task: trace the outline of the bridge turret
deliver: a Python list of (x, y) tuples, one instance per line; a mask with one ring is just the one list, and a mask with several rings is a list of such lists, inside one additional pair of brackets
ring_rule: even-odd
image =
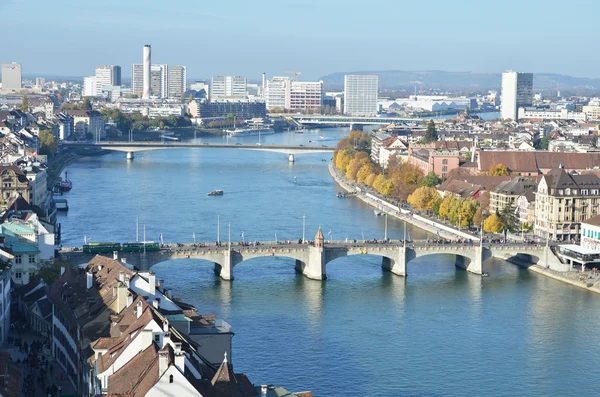
[(319, 228), (315, 237), (315, 247), (317, 247), (322, 248), (324, 245), (324, 236), (322, 231), (320, 227)]

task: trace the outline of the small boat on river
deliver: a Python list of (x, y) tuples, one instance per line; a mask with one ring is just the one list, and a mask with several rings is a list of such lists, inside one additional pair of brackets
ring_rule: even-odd
[(224, 191), (222, 190), (213, 190), (206, 195), (211, 196), (222, 196), (224, 193)]
[(377, 216), (382, 216), (383, 214), (383, 212), (376, 210), (374, 210), (374, 214)]
[(67, 174), (67, 172), (65, 172), (65, 179), (61, 180), (59, 186), (61, 191), (63, 192), (67, 192), (71, 190), (72, 188), (72, 182), (68, 179)]

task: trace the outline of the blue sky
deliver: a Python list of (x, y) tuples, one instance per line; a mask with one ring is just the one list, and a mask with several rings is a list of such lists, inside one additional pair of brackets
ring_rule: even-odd
[(0, 0), (0, 62), (22, 62), (24, 74), (91, 75), (98, 64), (117, 64), (122, 66), (124, 76), (129, 76), (132, 62), (141, 62), (143, 44), (152, 44), (152, 62), (186, 65), (189, 77), (208, 77), (219, 74), (243, 75), (258, 80), (263, 71), (269, 75), (278, 74), (283, 70), (303, 72), (302, 78), (315, 78), (334, 72), (366, 70), (432, 70), (498, 72), (508, 69), (523, 71), (563, 73), (576, 76), (600, 78), (600, 47), (597, 28), (600, 5), (599, 0), (572, 0), (568, 2), (552, 0), (501, 0), (493, 2), (482, 0), (441, 1), (437, 0), (413, 1), (391, 0), (366, 1), (352, 0), (223, 0), (211, 1), (177, 0), (96, 0)]

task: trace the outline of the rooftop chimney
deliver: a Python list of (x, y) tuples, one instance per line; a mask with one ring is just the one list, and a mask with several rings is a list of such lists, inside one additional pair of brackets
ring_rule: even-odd
[(142, 302), (140, 301), (138, 301), (136, 308), (137, 319), (138, 318), (140, 318), (142, 314)]
[(155, 273), (151, 272), (150, 272), (148, 276), (149, 287), (148, 292), (151, 296), (155, 295), (156, 291), (156, 278)]
[(119, 280), (122, 282), (124, 282), (124, 273), (125, 272), (121, 271), (119, 273)]
[(91, 273), (87, 272), (86, 273), (86, 288), (89, 290), (93, 285), (93, 275)]
[(118, 251), (113, 251), (113, 258), (114, 260), (118, 260)]
[(177, 368), (183, 373), (185, 373), (185, 354), (182, 350), (181, 347), (181, 343), (177, 342), (176, 344), (175, 342), (174, 357), (174, 363)]
[(158, 352), (159, 356), (159, 378), (168, 368), (169, 364), (169, 352), (166, 350), (162, 350)]
[(163, 321), (163, 332), (169, 332), (169, 324), (168, 320), (165, 319), (164, 323)]
[(156, 309), (160, 308), (159, 307), (159, 301), (158, 299), (154, 299), (153, 302), (153, 307)]

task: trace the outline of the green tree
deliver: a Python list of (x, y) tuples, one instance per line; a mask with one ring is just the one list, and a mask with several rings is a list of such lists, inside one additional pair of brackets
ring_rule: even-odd
[(472, 221), (475, 226), (480, 227), (485, 218), (485, 210), (483, 206), (479, 206), (476, 211), (474, 215)]
[(498, 215), (500, 218), (506, 229), (512, 232), (519, 231), (519, 222), (518, 218), (515, 213), (515, 205), (506, 205), (500, 212)]
[(22, 102), (20, 108), (23, 112), (28, 112), (29, 110), (29, 105), (27, 95), (23, 95), (22, 98)]
[(47, 285), (51, 284), (59, 278), (61, 274), (61, 268), (64, 267), (65, 269), (69, 268), (73, 268), (73, 265), (67, 263), (57, 262), (43, 262), (38, 268), (32, 277), (32, 280), (39, 281), (43, 280)]
[(463, 228), (469, 227), (473, 223), (473, 219), (475, 214), (479, 207), (479, 204), (475, 201), (471, 199), (467, 199), (462, 202), (460, 209), (460, 227)]
[(419, 183), (419, 187), (425, 186), (430, 187), (434, 187), (441, 183), (442, 182), (441, 178), (439, 178), (435, 172), (431, 172), (425, 176)]
[(540, 141), (540, 149), (544, 150), (548, 150), (549, 144), (550, 139), (549, 136), (544, 136)]
[(427, 142), (433, 142), (438, 140), (438, 136), (437, 131), (435, 124), (436, 123), (432, 120), (431, 119), (427, 125), (427, 129), (424, 137), (424, 141)]
[(57, 153), (57, 146), (56, 137), (48, 130), (40, 130), (39, 137), (39, 144), (40, 154), (47, 155), (51, 155)]
[(498, 233), (502, 232), (503, 229), (504, 231), (504, 225), (501, 220), (499, 216), (495, 214), (492, 214), (485, 219), (484, 224), (484, 231), (490, 233)]
[(89, 111), (92, 110), (92, 106), (91, 102), (90, 97), (84, 97), (84, 98), (83, 102), (81, 106), (81, 110)]

